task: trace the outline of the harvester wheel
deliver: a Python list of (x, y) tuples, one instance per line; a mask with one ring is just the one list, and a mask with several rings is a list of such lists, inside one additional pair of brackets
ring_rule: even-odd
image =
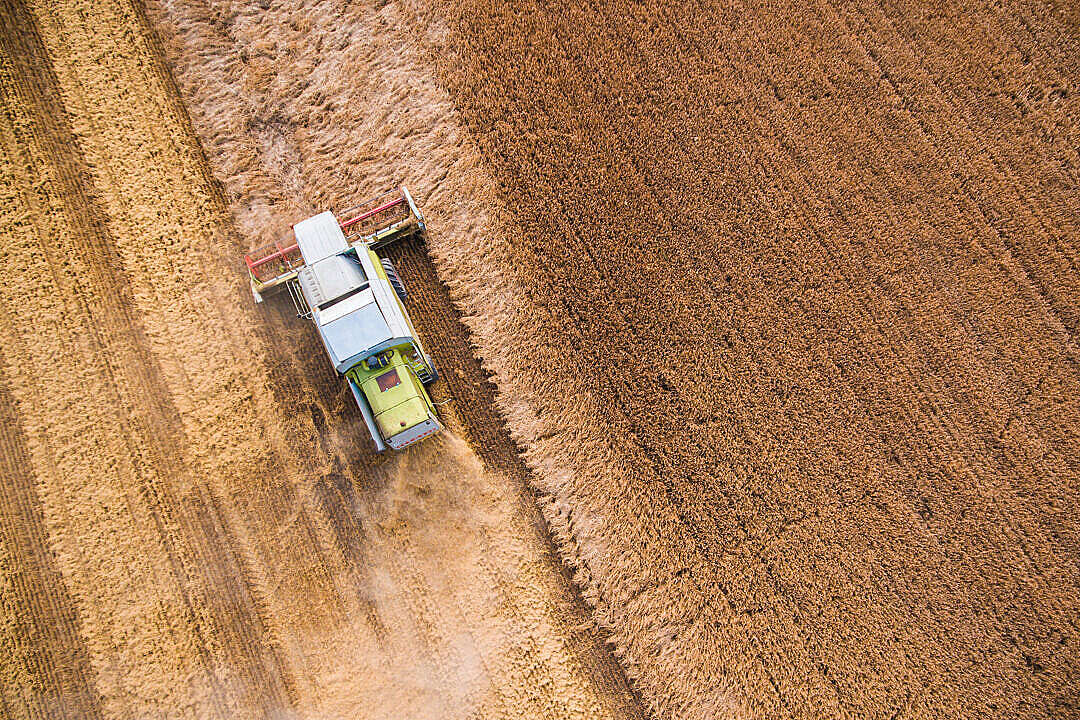
[(389, 281), (396, 293), (403, 302), (407, 299), (407, 292), (404, 285), (399, 276), (394, 266), (390, 260), (386, 258), (380, 258), (381, 263), (385, 271)]
[(424, 372), (419, 373), (418, 376), (423, 385), (429, 385), (435, 382), (439, 376), (434, 364), (429, 357), (425, 355), (424, 358), (426, 362), (424, 369)]

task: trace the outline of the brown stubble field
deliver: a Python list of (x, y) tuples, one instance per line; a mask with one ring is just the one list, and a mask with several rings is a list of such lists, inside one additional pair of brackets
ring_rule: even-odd
[(648, 704), (659, 717), (881, 717), (1064, 717), (1078, 712), (1080, 602), (1078, 484), (1078, 173), (1080, 41), (1075, 7), (1063, 3), (951, 4), (933, 7), (899, 2), (793, 5), (603, 2), (557, 9), (531, 3), (446, 2), (413, 9), (418, 22), (445, 27), (428, 48), (515, 221), (443, 265), (500, 388), (500, 402), (532, 468), (556, 536)]

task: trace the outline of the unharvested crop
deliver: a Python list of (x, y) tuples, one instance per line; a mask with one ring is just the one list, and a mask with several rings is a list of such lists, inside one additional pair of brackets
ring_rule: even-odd
[(1077, 9), (1065, 3), (941, 4), (878, 2), (800, 4), (605, 2), (570, 7), (520, 2), (462, 1), (417, 9), (417, 16), (445, 30), (428, 38), (443, 81), (514, 216), (514, 225), (459, 250), (441, 269), (465, 308), (513, 431), (526, 452), (561, 547), (644, 697), (658, 717), (1059, 717), (1076, 713), (1080, 678), (1080, 490), (1079, 203)]

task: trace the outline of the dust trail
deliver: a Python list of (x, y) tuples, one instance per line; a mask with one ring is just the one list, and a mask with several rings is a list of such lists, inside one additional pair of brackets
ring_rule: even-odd
[[(547, 570), (524, 540), (526, 527), (514, 519), (514, 500), (498, 490), (499, 480), (485, 471), (466, 443), (449, 432), (389, 460), (375, 473), (373, 491), (356, 500), (351, 510), (364, 524), (363, 563), (352, 571), (358, 575), (358, 600), (367, 607), (366, 618), (356, 618), (354, 631), (374, 632), (372, 642), (357, 644), (358, 633), (325, 626), (320, 637), (304, 640), (328, 666), (322, 676), (324, 712), (345, 714), (358, 705), (373, 709), (369, 717), (471, 717), (534, 704), (539, 690), (526, 681), (536, 670), (535, 648), (554, 646), (562, 619), (544, 608), (552, 607), (544, 588)], [(599, 709), (589, 704), (590, 689), (566, 665), (563, 673), (549, 671), (546, 691), (579, 714), (593, 716)], [(507, 612), (528, 622), (507, 624), (497, 618)]]

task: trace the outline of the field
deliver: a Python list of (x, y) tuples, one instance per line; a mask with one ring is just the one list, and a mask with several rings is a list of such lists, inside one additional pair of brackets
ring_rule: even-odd
[(517, 438), (536, 474), (554, 531), (648, 705), (657, 717), (1075, 717), (1080, 701), (1080, 534), (1080, 368), (1078, 364), (1080, 177), (1080, 43), (1076, 5), (1064, 3), (924, 4), (886, 1), (843, 4), (593, 3), (577, 10), (524, 3), (448, 2), (417, 15), (446, 29), (428, 41), (444, 82), (515, 223), (441, 268), (457, 287)]
[[(0, 258), (10, 277), (0, 288), (0, 717), (546, 718), (1073, 717), (1080, 713), (1080, 12), (1067, 2), (698, 3), (606, 1), (578, 4), (446, 0), (359, 4), (334, 1), (0, 0)], [(396, 457), (374, 457), (349, 395), (287, 303), (252, 305), (237, 258), (318, 209), (344, 206), (399, 182), (411, 187), (429, 217), (429, 239), (391, 252), (413, 294), (410, 310), (442, 373), (435, 397), (452, 432)]]

